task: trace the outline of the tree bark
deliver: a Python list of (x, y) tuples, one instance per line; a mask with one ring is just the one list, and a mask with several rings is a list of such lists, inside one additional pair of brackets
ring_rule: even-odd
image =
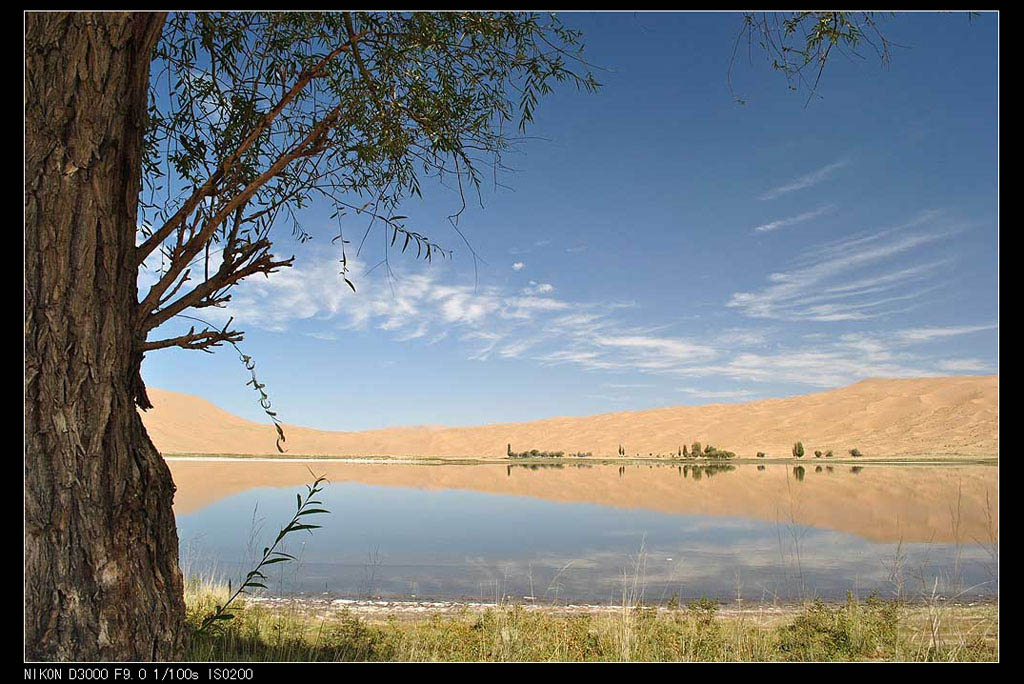
[(150, 57), (164, 20), (163, 14), (105, 13), (27, 13), (25, 20), (26, 39), (25, 360), (25, 621), (26, 657), (33, 660), (156, 660), (180, 658), (185, 634), (182, 578), (178, 564), (178, 542), (172, 507), (174, 488), (168, 468), (147, 435), (135, 406), (146, 402), (139, 374), (141, 340), (136, 328), (137, 286), (133, 263)]

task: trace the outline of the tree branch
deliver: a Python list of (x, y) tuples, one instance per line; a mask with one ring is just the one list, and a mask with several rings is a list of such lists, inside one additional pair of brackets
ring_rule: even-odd
[[(163, 308), (148, 315), (141, 321), (141, 329), (147, 331), (157, 327), (179, 313), (191, 307), (213, 306), (230, 300), (230, 295), (208, 300), (216, 293), (253, 274), (260, 273), (267, 275), (285, 267), (291, 267), (294, 257), (278, 261), (268, 251), (258, 252), (270, 248), (270, 243), (264, 239), (246, 246), (239, 254), (225, 254), (224, 260), (216, 273), (176, 300)], [(246, 265), (239, 267), (254, 255), (258, 255)]]
[[(314, 125), (307, 135), (288, 152), (284, 153), (262, 174), (248, 184), (243, 190), (228, 201), (203, 227), (200, 232), (189, 239), (181, 249), (177, 250), (170, 266), (164, 276), (152, 286), (137, 310), (139, 323), (143, 322), (155, 307), (161, 296), (177, 279), (181, 272), (211, 238), (218, 227), (235, 211), (249, 201), (256, 192), (268, 182), (282, 172), (292, 161), (318, 153), (327, 148), (322, 142), (328, 127), (337, 119), (345, 103), (340, 102), (326, 116)], [(352, 37), (353, 44), (357, 37)]]
[(235, 344), (243, 339), (243, 333), (227, 329), (219, 330), (208, 328), (196, 333), (193, 326), (187, 334), (167, 339), (148, 341), (143, 344), (141, 348), (142, 352), (177, 346), (189, 350), (209, 351), (209, 348), (219, 346), (225, 342)]
[(350, 50), (357, 40), (365, 34), (361, 33), (355, 36), (349, 35), (349, 42), (341, 45), (326, 56), (312, 68), (302, 73), (290, 89), (272, 109), (265, 114), (263, 118), (233, 153), (224, 159), (214, 174), (201, 186), (195, 190), (182, 206), (167, 222), (135, 249), (135, 262), (140, 265), (150, 253), (177, 228), (186, 217), (190, 215), (204, 198), (212, 195), (217, 185), (235, 165), (245, 152), (298, 94), (335, 58), (342, 53)]

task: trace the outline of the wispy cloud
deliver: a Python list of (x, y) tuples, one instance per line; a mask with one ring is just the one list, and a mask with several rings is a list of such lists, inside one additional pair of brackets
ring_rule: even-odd
[(751, 317), (790, 320), (839, 321), (866, 320), (901, 310), (896, 304), (909, 302), (930, 292), (943, 283), (909, 289), (912, 285), (935, 275), (946, 260), (937, 260), (905, 266), (893, 266), (891, 260), (896, 256), (916, 255), (921, 248), (951, 237), (959, 228), (938, 212), (928, 211), (902, 226), (817, 246), (807, 250), (787, 270), (769, 274), (768, 280), (770, 284), (758, 291), (734, 293), (726, 305)]
[(814, 219), (832, 211), (835, 205), (826, 205), (814, 210), (806, 212), (790, 217), (776, 220), (756, 226), (754, 232), (770, 232), (781, 228), (798, 224)]
[(944, 361), (939, 364), (939, 368), (944, 371), (955, 373), (990, 372), (994, 370), (990, 364), (978, 359), (963, 359), (959, 360)]
[[(457, 338), (468, 345), (467, 358), (483, 360), (495, 355), (505, 358), (520, 358), (543, 341), (550, 347), (551, 334), (544, 331), (552, 320), (564, 318), (570, 321), (597, 320), (596, 311), (614, 311), (615, 303), (572, 302), (554, 297), (555, 286), (534, 281), (516, 291), (496, 286), (475, 287), (470, 284), (448, 284), (444, 269), (428, 268), (415, 273), (400, 272), (393, 279), (374, 273), (356, 279), (358, 291), (353, 294), (339, 278), (336, 255), (315, 251), (292, 268), (284, 270), (267, 279), (249, 279), (235, 288), (229, 306), (208, 313), (212, 318), (225, 320), (231, 315), (242, 327), (256, 327), (279, 332), (288, 330), (296, 321), (321, 322), (324, 329), (308, 334), (327, 341), (336, 337), (339, 330), (362, 330), (373, 328), (392, 333), (397, 341), (435, 343), (452, 331), (460, 331)], [(362, 263), (349, 257), (349, 266), (355, 274), (364, 270)]]
[[(933, 341), (994, 329), (990, 323), (884, 329), (859, 333), (791, 335), (790, 326), (721, 326), (711, 334), (666, 334), (671, 326), (636, 323), (641, 313), (633, 303), (575, 301), (557, 296), (554, 284), (531, 281), (524, 287), (479, 286), (449, 283), (451, 272), (443, 267), (430, 267), (389, 278), (378, 271), (356, 279), (358, 292), (352, 293), (339, 278), (336, 254), (316, 252), (268, 279), (253, 279), (238, 286), (228, 307), (209, 315), (234, 316), (240, 327), (287, 331), (301, 321), (304, 333), (328, 343), (346, 331), (377, 329), (399, 342), (426, 346), (445, 340), (471, 361), (501, 359), (548, 365), (571, 365), (584, 371), (609, 375), (604, 386), (618, 391), (653, 385), (644, 377), (720, 379), (749, 383), (781, 383), (828, 388), (868, 377), (902, 377), (991, 371), (978, 358), (935, 357)], [(879, 302), (917, 296), (920, 287), (908, 290), (906, 285), (934, 275), (940, 261), (871, 274), (868, 266), (882, 263), (888, 254), (906, 253), (927, 242), (940, 240), (942, 233), (895, 230), (862, 237), (822, 246), (797, 259), (799, 265), (770, 277), (764, 290), (734, 295), (729, 305), (754, 318), (829, 320), (836, 317), (876, 316), (885, 307)], [(710, 400), (732, 400), (761, 395), (759, 389), (703, 389), (688, 385), (679, 391)], [(363, 263), (349, 259), (354, 273), (362, 273)]]
[(840, 386), (865, 378), (876, 377), (915, 377), (936, 375), (935, 371), (922, 366), (894, 359), (887, 360), (872, 358), (872, 354), (850, 347), (845, 348), (841, 345), (829, 345), (824, 347), (782, 349), (772, 353), (748, 353), (736, 354), (721, 364), (687, 367), (676, 369), (675, 374), (681, 377), (723, 377), (738, 381), (761, 383), (775, 382), (825, 388)]
[(826, 388), (840, 386), (870, 377), (925, 377), (957, 372), (984, 372), (991, 369), (974, 359), (936, 359), (913, 349), (926, 341), (913, 334), (913, 329), (840, 335), (837, 339), (817, 336), (803, 344), (782, 344), (767, 352), (743, 352), (726, 355), (720, 363), (701, 364), (673, 369), (672, 374), (682, 377), (725, 377), (733, 380), (758, 383), (781, 382)]
[(955, 326), (905, 329), (895, 333), (896, 339), (906, 343), (923, 343), (938, 339), (995, 329), (996, 325)]
[[(698, 367), (721, 361), (737, 350), (759, 345), (763, 340), (762, 334), (744, 330), (714, 338), (712, 342), (680, 336), (654, 335), (655, 328), (639, 329), (605, 312), (592, 311), (584, 313), (576, 313), (557, 318), (549, 322), (552, 328), (561, 331), (558, 346), (534, 357), (538, 361), (549, 364), (571, 364), (588, 371), (669, 375), (681, 368)], [(636, 384), (623, 382), (618, 384), (623, 386)]]
[(695, 363), (712, 359), (720, 353), (712, 347), (680, 338), (671, 338), (636, 335), (626, 336), (604, 336), (596, 339), (595, 344), (599, 347), (608, 347), (626, 351), (630, 360), (630, 365), (636, 368), (647, 369), (659, 369), (675, 367), (680, 364)]
[(848, 165), (849, 161), (845, 159), (841, 159), (775, 188), (768, 190), (760, 195), (758, 199), (765, 200), (773, 199), (786, 194), (813, 186), (825, 180), (835, 171)]
[(756, 394), (752, 391), (748, 390), (705, 390), (697, 388), (684, 387), (677, 390), (682, 392), (701, 399), (714, 400), (746, 400), (751, 398)]

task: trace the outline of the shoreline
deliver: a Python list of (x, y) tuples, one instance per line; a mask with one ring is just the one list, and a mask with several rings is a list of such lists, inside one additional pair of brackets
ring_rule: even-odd
[(960, 456), (913, 456), (806, 458), (780, 457), (722, 459), (638, 457), (540, 458), (448, 457), (345, 456), (333, 455), (297, 455), (174, 453), (161, 454), (166, 461), (217, 462), (239, 461), (273, 463), (338, 463), (388, 465), (514, 465), (535, 466), (540, 465), (557, 466), (616, 465), (630, 464), (695, 465), (820, 464), (911, 466), (998, 465), (998, 457)]
[[(243, 601), (248, 605), (276, 611), (293, 611), (325, 617), (345, 612), (365, 618), (382, 618), (415, 619), (433, 615), (449, 616), (481, 613), (510, 608), (552, 616), (593, 615), (614, 615), (622, 612), (624, 608), (621, 604), (568, 601), (561, 603), (539, 600), (525, 600), (485, 601), (465, 599), (368, 598), (360, 599), (337, 597), (284, 596), (246, 596)], [(713, 600), (717, 606), (716, 614), (723, 618), (740, 618), (751, 615), (787, 617), (803, 612), (810, 604), (818, 602), (827, 607), (836, 608), (846, 605), (847, 599), (809, 597), (797, 599), (722, 601)], [(999, 596), (995, 595), (966, 600), (937, 597), (903, 599), (901, 605), (912, 610), (939, 606), (958, 609), (980, 609), (999, 606)], [(631, 604), (625, 608), (631, 610), (639, 606), (659, 614), (667, 614), (686, 609), (689, 603), (704, 599), (680, 598), (676, 607), (667, 602)], [(896, 602), (893, 597), (878, 597), (881, 602)], [(868, 597), (857, 597), (858, 602), (866, 601)]]

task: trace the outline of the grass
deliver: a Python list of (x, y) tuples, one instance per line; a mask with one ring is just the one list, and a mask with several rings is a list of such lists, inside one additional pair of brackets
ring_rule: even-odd
[[(503, 605), (486, 608), (462, 608), (451, 614), (360, 616), (355, 612), (307, 602), (270, 606), (251, 601), (231, 609), (236, 617), (192, 638), (187, 657), (195, 661), (874, 661), (989, 661), (998, 659), (997, 605), (908, 604), (872, 598), (860, 603), (851, 597), (843, 604), (828, 604), (817, 601), (782, 609), (766, 606), (743, 610), (725, 609), (707, 598), (683, 606), (674, 600), (664, 607), (634, 605), (572, 613), (555, 607)], [(228, 588), (192, 580), (185, 589), (189, 624), (195, 630), (226, 596)]]

